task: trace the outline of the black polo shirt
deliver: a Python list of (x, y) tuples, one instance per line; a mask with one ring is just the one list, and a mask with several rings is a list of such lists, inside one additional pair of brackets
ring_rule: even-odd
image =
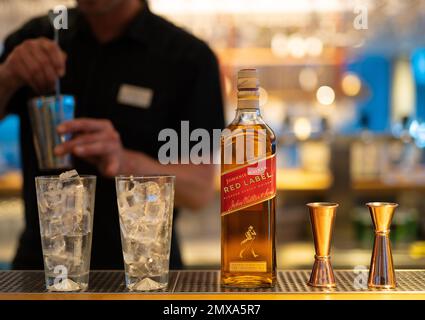
[[(215, 128), (222, 128), (224, 124), (218, 65), (215, 56), (205, 43), (149, 11), (148, 6), (144, 7), (125, 32), (118, 38), (106, 44), (101, 44), (95, 39), (83, 14), (76, 9), (69, 10), (69, 30), (60, 30), (60, 46), (67, 54), (67, 72), (61, 83), (63, 93), (74, 95), (76, 102), (76, 117), (109, 118), (121, 136), (124, 148), (140, 151), (156, 159), (160, 145), (157, 134), (164, 128), (172, 128), (180, 132), (181, 121), (189, 120), (191, 129), (204, 128), (210, 131)], [(8, 106), (7, 112), (19, 114), (21, 120), (20, 137), (23, 167), (26, 228), (21, 237), (17, 254), (14, 261), (14, 269), (42, 269), (43, 267), (34, 177), (47, 174), (38, 170), (26, 104), (28, 99), (35, 95), (26, 86), (14, 96)], [(95, 208), (91, 266), (95, 269), (122, 269), (123, 265), (114, 180), (102, 177), (95, 167), (79, 159), (74, 159), (75, 168), (82, 174), (94, 174), (98, 177)], [(52, 38), (54, 33), (46, 16), (31, 21), (7, 38), (4, 52), (0, 59), (1, 64), (13, 48), (25, 40), (42, 36)], [(125, 100), (117, 98), (124, 85), (132, 85), (152, 94), (152, 98), (143, 102), (144, 106), (132, 106)], [(182, 268), (177, 239), (173, 237), (171, 253), (171, 268)]]

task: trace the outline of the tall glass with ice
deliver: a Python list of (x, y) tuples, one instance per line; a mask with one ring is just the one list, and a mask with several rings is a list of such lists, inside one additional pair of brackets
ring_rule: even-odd
[(95, 176), (81, 176), (73, 169), (58, 176), (43, 176), (35, 177), (41, 237), (47, 291), (82, 291), (87, 288), (89, 280), (90, 260), (92, 236), (96, 178)]
[(128, 289), (132, 291), (148, 291), (165, 289), (168, 285), (169, 262), (173, 215), (175, 176), (158, 176), (146, 177), (118, 176), (116, 180), (116, 186), (123, 254), (125, 266), (126, 284)]

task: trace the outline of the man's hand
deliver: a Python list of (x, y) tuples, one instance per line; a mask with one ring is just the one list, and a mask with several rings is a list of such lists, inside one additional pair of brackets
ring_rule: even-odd
[(112, 125), (111, 121), (102, 119), (81, 118), (66, 122), (58, 126), (57, 131), (61, 134), (73, 134), (73, 139), (55, 147), (55, 154), (61, 156), (70, 153), (95, 165), (103, 176), (113, 177), (118, 174), (122, 165), (124, 152), (119, 134)]
[(58, 78), (63, 76), (65, 73), (66, 55), (55, 42), (46, 38), (29, 39), (17, 46), (8, 56), (6, 60), (2, 65), (2, 71), (8, 79), (8, 85), (12, 90), (16, 90), (25, 85), (29, 86), (38, 94), (43, 94), (53, 90), (55, 82)]

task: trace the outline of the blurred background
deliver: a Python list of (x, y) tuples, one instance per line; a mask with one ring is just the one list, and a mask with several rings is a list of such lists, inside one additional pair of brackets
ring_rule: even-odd
[[(393, 201), (399, 203), (392, 225), (392, 234), (394, 262), (397, 268), (425, 268), (425, 78), (425, 0), (377, 0), (373, 1), (319, 0), (149, 0), (151, 11), (163, 16), (207, 42), (216, 53), (221, 69), (227, 123), (233, 119), (236, 102), (235, 76), (239, 68), (254, 67), (259, 68), (261, 87), (261, 110), (266, 121), (278, 136), (278, 171), (277, 244), (278, 268), (311, 268), (314, 252), (306, 203), (313, 201), (332, 201), (340, 203), (333, 239), (333, 263), (335, 268), (350, 268), (369, 265), (373, 238), (371, 220), (364, 203), (370, 201)], [(22, 204), (18, 127), (17, 117), (10, 116), (0, 123), (0, 268), (9, 268), (16, 249), (17, 240), (24, 225)], [(220, 205), (217, 179), (217, 193), (214, 202), (204, 210), (197, 212), (182, 211), (178, 224), (184, 261), (188, 268), (218, 268), (220, 264)], [(75, 5), (73, 0), (0, 0), (0, 53), (5, 36), (31, 17), (44, 14), (56, 4)]]

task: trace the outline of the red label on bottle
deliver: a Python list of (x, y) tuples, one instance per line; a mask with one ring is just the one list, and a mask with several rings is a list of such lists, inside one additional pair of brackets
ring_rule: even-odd
[(276, 160), (275, 155), (269, 157), (233, 170), (222, 173), (221, 178), (221, 213), (223, 215), (254, 205), (270, 199), (274, 197), (276, 193)]

